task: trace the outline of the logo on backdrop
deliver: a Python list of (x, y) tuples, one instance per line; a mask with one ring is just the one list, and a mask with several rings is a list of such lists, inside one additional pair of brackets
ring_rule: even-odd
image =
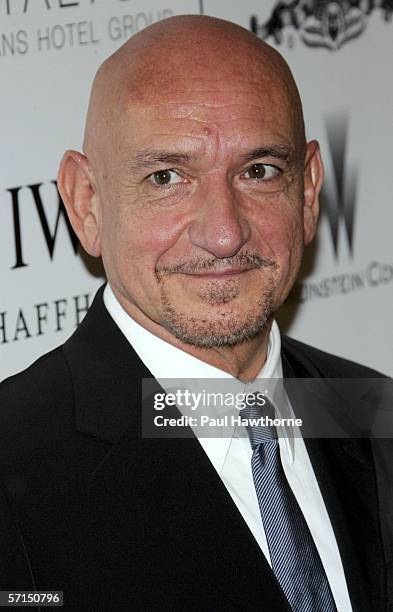
[(19, 186), (7, 189), (10, 195), (10, 199), (12, 210), (14, 236), (15, 254), (15, 262), (11, 269), (15, 269), (28, 266), (29, 264), (24, 251), (24, 245), (22, 241), (20, 194), (27, 191), (30, 195), (30, 202), (35, 206), (45, 242), (47, 247), (50, 259), (53, 260), (56, 241), (61, 220), (63, 218), (73, 251), (77, 255), (79, 241), (71, 226), (58, 190), (56, 181), (51, 181), (56, 202), (57, 208), (56, 218), (53, 231), (51, 231), (44, 206), (41, 188), (43, 183), (30, 184), (25, 186)]
[[(323, 47), (333, 51), (341, 48), (345, 43), (358, 37), (365, 30), (369, 16), (377, 9), (381, 10), (384, 21), (391, 21), (393, 12), (393, 0), (293, 0), (288, 2), (281, 1), (277, 3), (269, 19), (264, 23), (259, 24), (257, 16), (252, 16), (250, 20), (250, 30), (263, 39), (273, 38), (277, 44), (281, 44), (284, 38), (283, 32), (288, 26), (297, 30), (300, 38), (308, 47)], [(288, 39), (288, 46), (294, 46), (294, 39), (291, 32)]]
[(321, 196), (322, 214), (326, 215), (329, 225), (335, 258), (338, 259), (343, 237), (345, 235), (350, 256), (353, 257), (354, 241), (354, 231), (355, 209), (357, 190), (358, 168), (356, 163), (346, 157), (346, 150), (348, 131), (348, 114), (331, 114), (326, 120), (327, 138), (331, 160), (331, 172), (327, 174)]
[[(31, 52), (38, 53), (57, 52), (62, 49), (94, 47), (106, 41), (122, 42), (149, 25), (175, 14), (171, 8), (161, 8), (154, 10), (139, 11), (129, 12), (131, 3), (122, 1), (126, 13), (122, 15), (121, 0), (117, 0), (115, 14), (105, 20), (96, 15), (94, 10), (99, 5), (93, 0), (80, 0), (75, 1), (65, 0), (46, 0), (41, 2), (25, 0), (0, 0), (0, 18), (3, 28), (0, 34), (0, 61), (4, 58), (10, 58), (14, 56), (26, 56)], [(34, 20), (22, 20), (23, 15), (38, 10), (43, 16), (43, 21), (38, 25), (34, 26)], [(90, 19), (77, 19), (75, 12), (82, 6), (89, 7)], [(64, 19), (59, 18), (57, 24), (51, 17), (56, 15), (61, 15)], [(25, 26), (15, 30), (14, 25), (18, 22)], [(5, 16), (10, 17), (9, 28), (6, 27)], [(203, 3), (201, 2), (199, 11), (203, 12)], [(68, 9), (61, 13), (59, 9)], [(44, 17), (48, 14), (49, 20)]]
[(355, 160), (349, 158), (347, 150), (348, 132), (348, 114), (344, 112), (330, 114), (326, 121), (327, 141), (330, 154), (330, 163), (325, 165), (327, 171), (324, 185), (321, 196), (322, 213), (327, 219), (330, 230), (331, 244), (336, 264), (331, 275), (320, 277), (316, 276), (297, 282), (287, 300), (287, 304), (308, 302), (312, 300), (343, 296), (364, 290), (374, 289), (389, 284), (393, 284), (393, 261), (385, 262), (372, 259), (364, 267), (360, 268), (348, 264), (347, 256), (354, 260), (355, 216), (358, 179), (358, 165)]

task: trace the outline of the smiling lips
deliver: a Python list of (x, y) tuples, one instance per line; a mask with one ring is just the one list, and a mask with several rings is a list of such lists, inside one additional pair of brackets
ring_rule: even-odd
[(240, 268), (238, 267), (225, 268), (216, 271), (196, 272), (188, 273), (190, 272), (183, 272), (183, 274), (203, 279), (215, 279), (226, 278), (230, 276), (236, 276), (240, 274), (256, 268), (255, 266), (251, 266), (247, 267), (244, 266)]

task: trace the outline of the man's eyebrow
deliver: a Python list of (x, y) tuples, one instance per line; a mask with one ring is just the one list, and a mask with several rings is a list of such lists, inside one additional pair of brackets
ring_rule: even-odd
[(279, 146), (265, 147), (259, 147), (251, 150), (241, 155), (244, 162), (251, 161), (255, 159), (269, 157), (287, 162), (291, 159), (292, 152), (290, 148), (284, 145), (277, 145)]
[[(134, 170), (153, 167), (158, 164), (165, 164), (174, 165), (188, 162), (195, 157), (195, 153), (183, 152), (171, 152), (166, 150), (152, 149), (144, 149), (146, 150), (137, 151), (131, 163), (131, 168)], [(269, 157), (288, 162), (292, 152), (290, 148), (284, 145), (278, 145), (269, 147), (258, 147), (240, 155), (243, 162), (251, 161), (260, 158)]]
[(157, 164), (176, 164), (190, 161), (192, 155), (186, 152), (182, 153), (178, 152), (171, 152), (163, 150), (149, 149), (138, 151), (135, 155), (135, 157), (132, 163), (132, 167), (136, 170), (142, 168), (149, 168)]

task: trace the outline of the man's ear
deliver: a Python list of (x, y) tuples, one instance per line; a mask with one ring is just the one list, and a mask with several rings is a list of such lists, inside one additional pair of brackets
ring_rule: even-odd
[(64, 155), (60, 165), (58, 177), (58, 188), (73, 228), (86, 252), (95, 257), (101, 256), (101, 212), (98, 197), (94, 187), (94, 176), (86, 158), (83, 154), (69, 149)]
[(310, 243), (314, 237), (316, 230), (319, 211), (319, 195), (323, 184), (324, 171), (318, 142), (314, 140), (307, 144), (306, 151), (304, 174), (304, 244), (306, 245)]

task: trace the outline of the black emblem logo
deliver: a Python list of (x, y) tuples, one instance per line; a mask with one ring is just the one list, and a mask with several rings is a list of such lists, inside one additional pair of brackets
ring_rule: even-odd
[(7, 189), (11, 196), (11, 201), (13, 218), (15, 250), (16, 259), (14, 264), (11, 269), (15, 269), (28, 266), (24, 258), (21, 228), (21, 210), (19, 196), (22, 189), (27, 188), (30, 192), (32, 199), (31, 203), (35, 205), (40, 223), (48, 250), (50, 259), (53, 260), (56, 241), (59, 234), (59, 227), (63, 218), (71, 243), (75, 256), (78, 251), (79, 241), (72, 228), (58, 190), (56, 181), (51, 181), (54, 187), (54, 191), (55, 203), (52, 202), (52, 207), (57, 205), (57, 214), (54, 228), (52, 231), (48, 222), (41, 191), (42, 183), (31, 184), (24, 186), (19, 186)]
[(283, 40), (283, 31), (286, 27), (291, 26), (299, 31), (300, 38), (307, 46), (316, 47), (324, 47), (331, 50), (338, 50), (347, 42), (359, 36), (365, 30), (369, 16), (375, 9), (380, 9), (385, 21), (391, 21), (393, 13), (393, 0), (294, 0), (286, 2), (282, 1), (277, 4), (273, 11), (269, 20), (260, 25), (256, 16), (251, 17), (250, 25), (251, 31), (263, 39), (273, 38), (277, 44), (281, 44)]
[(349, 254), (353, 257), (353, 248), (355, 209), (358, 172), (357, 164), (347, 159), (346, 148), (348, 129), (348, 116), (344, 114), (332, 114), (327, 119), (327, 138), (330, 151), (332, 171), (327, 173), (321, 196), (322, 214), (326, 215), (329, 224), (335, 258), (338, 260), (340, 235), (345, 231)]

